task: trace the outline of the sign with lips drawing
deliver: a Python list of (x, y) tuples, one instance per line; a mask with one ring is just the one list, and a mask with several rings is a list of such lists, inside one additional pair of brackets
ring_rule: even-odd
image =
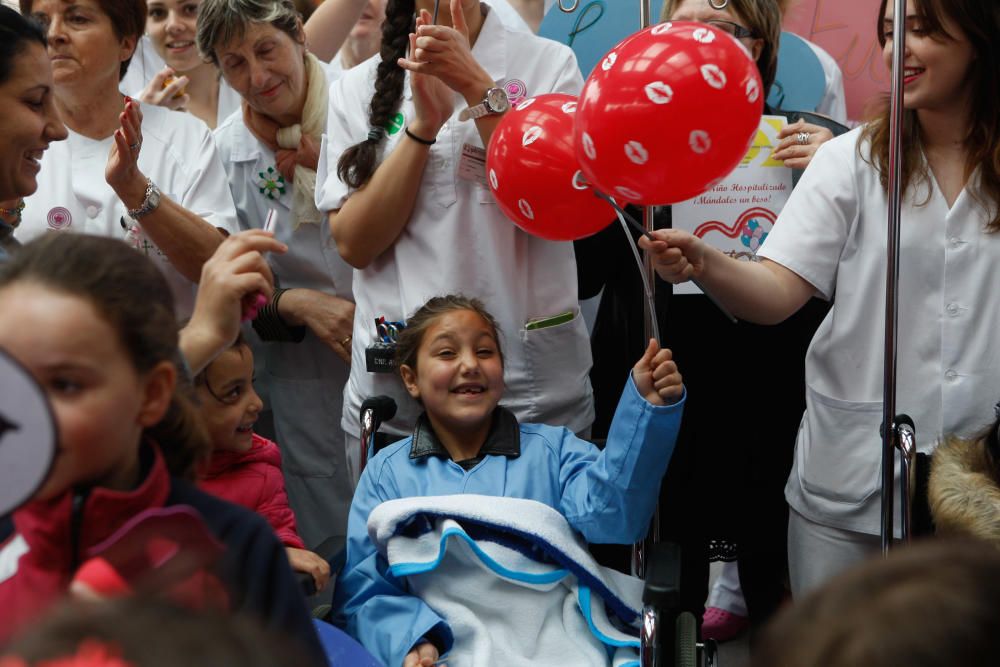
[[(689, 231), (729, 255), (750, 260), (763, 243), (790, 194), (792, 186), (792, 170), (770, 157), (779, 143), (777, 136), (786, 123), (783, 116), (763, 116), (752, 145), (738, 167), (703, 194), (673, 206), (672, 217), (674, 228)], [(701, 294), (700, 290), (690, 282), (674, 285), (674, 294)]]

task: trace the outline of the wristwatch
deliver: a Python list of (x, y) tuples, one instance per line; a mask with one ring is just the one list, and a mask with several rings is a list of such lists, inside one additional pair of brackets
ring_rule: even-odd
[(139, 208), (127, 210), (128, 216), (137, 221), (152, 212), (159, 206), (161, 199), (161, 190), (153, 183), (151, 179), (147, 179), (147, 182), (144, 199)]
[(489, 114), (498, 114), (506, 112), (510, 107), (510, 103), (506, 91), (502, 88), (493, 87), (487, 90), (484, 99), (480, 104), (466, 108), (465, 110), (461, 111), (458, 117), (460, 121), (479, 118)]

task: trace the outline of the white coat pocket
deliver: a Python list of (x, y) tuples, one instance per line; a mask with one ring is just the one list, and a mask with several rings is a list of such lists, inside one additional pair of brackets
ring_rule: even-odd
[(523, 329), (519, 332), (524, 346), (526, 376), (529, 402), (526, 421), (565, 426), (577, 433), (588, 427), (593, 420), (593, 394), (589, 379), (589, 372), (592, 362), (589, 338), (584, 321), (577, 308), (571, 320), (558, 325), (531, 330)]
[(880, 401), (848, 401), (831, 397), (807, 387), (806, 397), (807, 411), (802, 427), (805, 431), (800, 438), (796, 455), (798, 468), (803, 488), (809, 493), (838, 504), (861, 505), (880, 489), (880, 446), (879, 425), (881, 421), (882, 405)]

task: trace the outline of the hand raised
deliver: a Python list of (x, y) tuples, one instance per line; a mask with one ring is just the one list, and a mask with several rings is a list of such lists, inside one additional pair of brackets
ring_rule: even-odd
[(671, 351), (666, 348), (661, 349), (655, 339), (650, 339), (648, 346), (642, 357), (633, 368), (632, 376), (639, 393), (650, 403), (654, 405), (666, 405), (674, 403), (683, 395), (683, 385), (682, 378), (672, 357)]
[(109, 155), (105, 172), (106, 181), (128, 208), (139, 208), (145, 197), (146, 179), (140, 170), (137, 163), (142, 147), (142, 115), (138, 102), (126, 97), (123, 110), (119, 116), (120, 127), (113, 134), (114, 139)]
[[(454, 112), (455, 98), (453, 91), (442, 81), (434, 76), (409, 67), (414, 61), (402, 58), (397, 62), (405, 69), (410, 69), (410, 84), (413, 95), (415, 111), (415, 118), (410, 128), (417, 136), (431, 141)], [(419, 30), (431, 20), (429, 12), (422, 10), (416, 20), (416, 29)], [(412, 58), (417, 49), (416, 45), (417, 37), (415, 32), (409, 35), (410, 46), (408, 55)]]
[(190, 96), (186, 92), (186, 87), (190, 81), (187, 76), (177, 76), (174, 70), (168, 66), (157, 73), (139, 95), (139, 100), (146, 103), (175, 110), (183, 110), (190, 102)]
[(496, 84), (471, 53), (470, 32), (462, 8), (462, 0), (449, 0), (453, 27), (431, 24), (431, 15), (425, 10), (421, 10), (421, 18), (416, 27), (416, 40), (411, 46), (409, 58), (399, 60), (400, 66), (413, 72), (434, 76), (469, 101), (479, 102), (486, 90)]

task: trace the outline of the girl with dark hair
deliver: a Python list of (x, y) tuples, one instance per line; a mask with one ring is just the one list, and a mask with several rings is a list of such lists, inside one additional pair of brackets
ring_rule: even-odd
[(0, 118), (0, 260), (6, 257), (8, 247), (15, 244), (12, 233), (20, 222), (24, 197), (36, 191), (40, 158), (51, 142), (66, 139), (67, 133), (55, 108), (51, 68), (45, 51), (46, 43), (45, 35), (39, 27), (4, 5), (0, 10), (0, 101), (5, 111)]
[[(683, 409), (685, 392), (680, 373), (669, 352), (651, 340), (628, 376), (605, 449), (601, 450), (562, 427), (522, 423), (499, 403), (504, 394), (506, 355), (502, 353), (497, 322), (479, 300), (456, 295), (433, 297), (413, 314), (399, 337), (397, 352), (400, 376), (408, 394), (424, 408), (410, 437), (382, 449), (365, 468), (351, 507), (346, 562), (335, 589), (334, 612), (354, 636), (389, 667), (427, 667), (461, 641), (471, 642), (469, 629), (449, 623), (447, 613), (424, 602), (405, 579), (388, 570), (385, 554), (378, 552), (366, 526), (372, 510), (388, 500), (431, 495), (472, 494), (535, 500), (558, 510), (587, 542), (631, 543), (645, 536), (654, 508), (661, 479), (671, 457)], [(487, 655), (494, 660), (501, 655), (516, 664), (561, 664), (550, 655), (527, 656), (523, 647), (506, 645), (512, 635), (499, 634), (496, 641), (504, 647)]]
[(365, 350), (379, 340), (373, 320), (399, 321), (435, 294), (462, 291), (483, 300), (497, 318), (507, 343), (507, 406), (522, 420), (561, 424), (578, 433), (585, 432), (594, 418), (588, 372), (591, 362), (587, 332), (577, 305), (573, 246), (529, 236), (502, 216), (485, 183), (485, 147), (509, 102), (547, 92), (578, 93), (583, 81), (573, 53), (564, 45), (505, 28), (494, 11), (478, 0), (441, 1), (437, 25), (432, 24), (432, 0), (389, 0), (380, 55), (351, 70), (331, 89), (328, 125), (317, 175), (317, 203), (328, 215), (332, 237), (342, 257), (354, 267), (355, 311), (351, 375), (346, 389), (342, 423), (350, 442), (357, 442), (360, 402), (369, 395), (389, 394), (400, 404), (396, 417), (385, 426), (389, 433), (401, 436), (412, 430), (419, 409), (392, 374), (368, 373)]
[[(252, 513), (204, 494), (187, 481), (210, 446), (185, 384), (178, 380), (178, 333), (172, 300), (164, 278), (151, 262), (119, 241), (89, 236), (74, 237), (55, 234), (27, 244), (0, 271), (0, 325), (0, 345), (32, 374), (51, 402), (59, 439), (56, 457), (46, 481), (30, 501), (0, 523), (0, 562), (5, 564), (0, 585), (0, 641), (33, 620), (67, 594), (74, 578), (104, 542), (145, 511), (184, 505), (194, 510), (224, 549), (207, 574), (220, 584), (229, 609), (247, 612), (300, 641), (318, 660), (322, 653), (284, 552), (265, 521)], [(137, 591), (151, 585), (153, 570), (119, 571)], [(252, 253), (242, 264), (245, 270), (254, 258)], [(259, 284), (258, 277), (247, 275), (251, 284)]]
[[(789, 561), (793, 593), (801, 594), (878, 549), (883, 356), (888, 157), (888, 108), (871, 122), (822, 146), (793, 192), (755, 262), (734, 261), (690, 235), (674, 230), (657, 231), (657, 241), (641, 243), (653, 253), (659, 276), (675, 284), (696, 276), (740, 318), (763, 324), (780, 322), (797, 311), (815, 294), (835, 302), (811, 342), (806, 358), (806, 412), (798, 432), (794, 464), (784, 492), (790, 506)], [(1000, 110), (996, 63), (1000, 41), (1000, 7), (988, 0), (909, 0), (906, 17), (894, 17), (891, 4), (882, 0), (878, 27), (887, 65), (891, 63), (893, 22), (905, 21), (903, 198), (899, 295), (898, 406), (916, 421), (920, 451), (929, 451), (944, 432), (965, 436), (1000, 393), (1000, 358), (992, 335), (1000, 324), (1000, 305), (994, 293), (1000, 274)]]

